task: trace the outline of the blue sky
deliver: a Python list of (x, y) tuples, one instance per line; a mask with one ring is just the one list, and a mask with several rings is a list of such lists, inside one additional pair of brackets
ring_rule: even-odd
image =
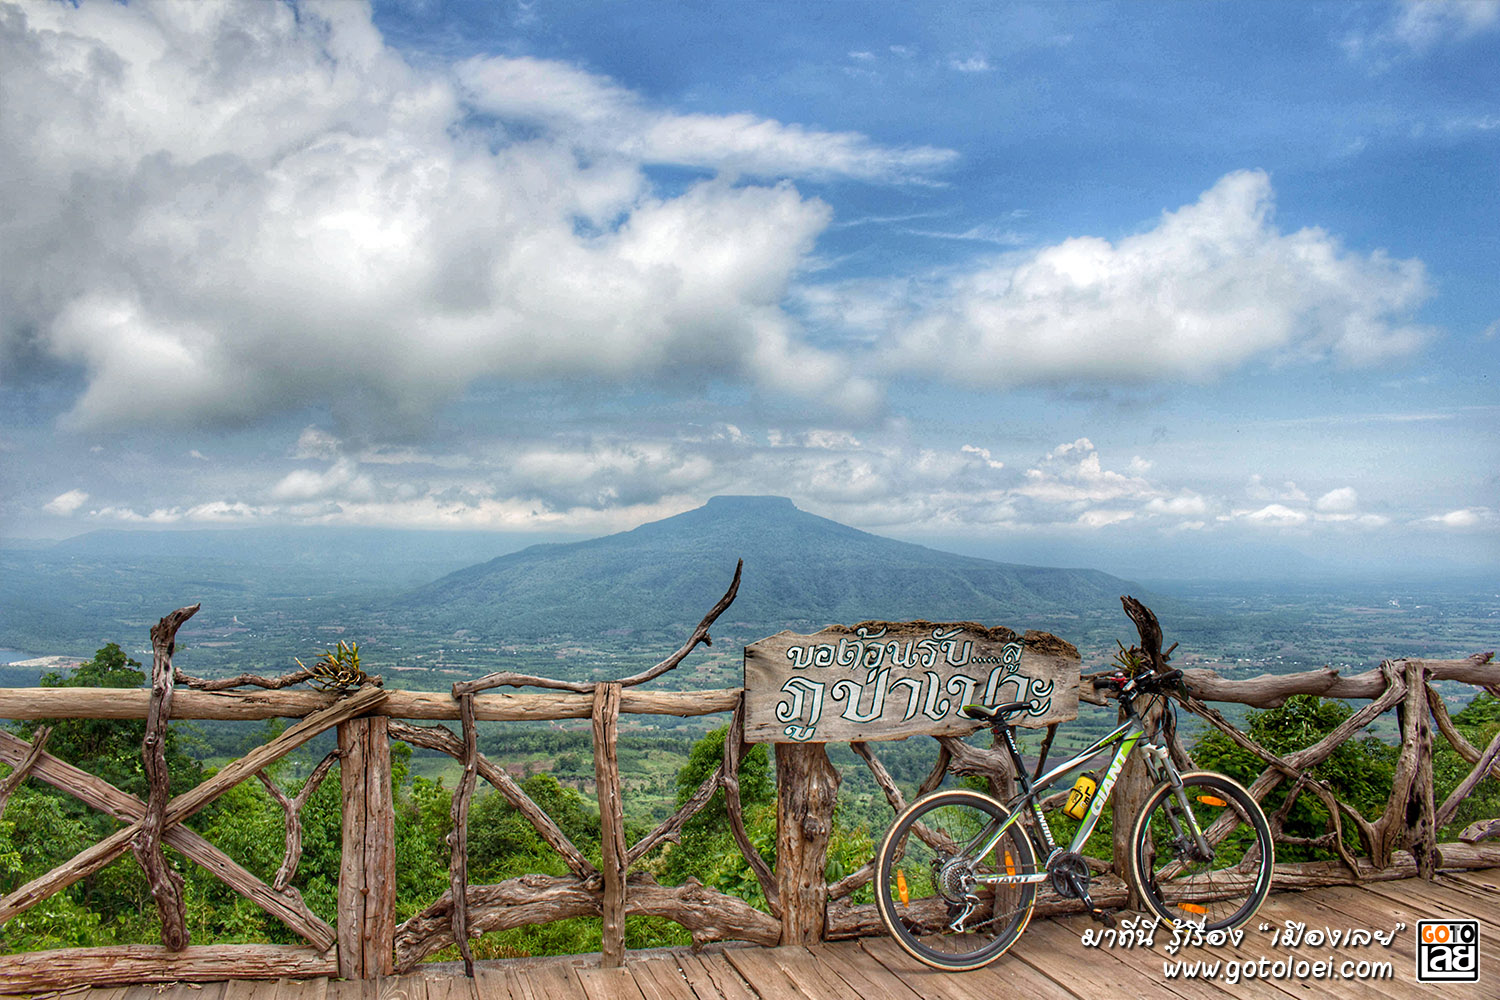
[(1098, 566), (1135, 575), (1487, 571), (1500, 563), (1500, 397), (1500, 4), (1492, 3), (414, 3), (0, 4), (0, 536), (61, 537), (99, 528), (303, 524), (479, 529), (528, 535), (601, 534), (688, 509), (719, 493), (773, 493), (858, 528), (996, 558)]

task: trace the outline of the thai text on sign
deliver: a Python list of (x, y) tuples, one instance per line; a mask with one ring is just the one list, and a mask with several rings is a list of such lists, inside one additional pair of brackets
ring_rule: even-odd
[(959, 735), (973, 731), (978, 724), (959, 713), (964, 704), (1031, 701), (1031, 709), (1014, 720), (1022, 726), (1042, 726), (1076, 717), (1080, 655), (1070, 643), (1044, 632), (1016, 632), (969, 623), (943, 624), (918, 621), (905, 623), (867, 622), (854, 626), (830, 626), (811, 636), (783, 631), (744, 648), (746, 739), (751, 742), (835, 742), (902, 739), (916, 734)]

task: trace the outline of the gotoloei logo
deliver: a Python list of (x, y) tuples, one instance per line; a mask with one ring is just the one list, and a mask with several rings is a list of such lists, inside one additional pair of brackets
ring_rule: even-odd
[(1417, 925), (1416, 960), (1416, 977), (1419, 982), (1478, 982), (1480, 977), (1480, 921), (1473, 919), (1420, 920)]

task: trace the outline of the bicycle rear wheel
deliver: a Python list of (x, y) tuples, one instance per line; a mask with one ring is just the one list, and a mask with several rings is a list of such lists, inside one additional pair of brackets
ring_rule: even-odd
[[(1180, 922), (1203, 924), (1206, 930), (1235, 928), (1251, 919), (1269, 893), (1274, 865), (1274, 846), (1264, 813), (1245, 788), (1226, 776), (1209, 772), (1183, 773), (1181, 798), (1169, 784), (1162, 784), (1150, 795), (1136, 822), (1132, 839), (1131, 866), (1133, 878), (1147, 906), (1170, 925)], [(1189, 811), (1208, 844), (1207, 854), (1200, 849), (1188, 816)]]
[(1016, 824), (1007, 829), (995, 847), (982, 857), (974, 855), (1010, 815), (1002, 805), (980, 792), (956, 788), (926, 796), (901, 814), (885, 837), (876, 860), (876, 899), (881, 919), (903, 950), (932, 967), (953, 971), (973, 970), (999, 958), (1026, 928), (1035, 902), (1036, 884), (997, 884), (985, 878), (1036, 873), (1034, 854), (1025, 832)]

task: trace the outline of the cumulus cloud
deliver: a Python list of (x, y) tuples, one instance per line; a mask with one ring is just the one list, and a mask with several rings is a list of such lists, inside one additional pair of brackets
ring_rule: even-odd
[[(78, 428), (246, 421), (311, 406), (332, 406), (350, 420), (419, 421), (478, 379), (678, 377), (770, 384), (841, 413), (869, 413), (879, 390), (836, 357), (807, 344), (781, 305), (831, 212), (785, 182), (738, 184), (734, 177), (848, 176), (885, 181), (921, 176), (953, 159), (945, 150), (890, 150), (853, 133), (830, 133), (748, 116), (678, 115), (653, 109), (614, 82), (543, 60), (481, 59), (453, 70), (412, 66), (382, 41), (363, 5), (251, 3), (0, 5), (0, 214), (8, 223), (0, 249), (0, 366), (40, 351), (81, 368), (85, 386), (67, 419)], [(644, 168), (658, 162), (722, 172), (669, 196), (656, 191)]]
[(1328, 514), (1353, 514), (1358, 508), (1358, 499), (1356, 491), (1350, 487), (1344, 487), (1327, 492), (1318, 499), (1314, 506), (1317, 511)]
[(1193, 379), (1207, 381), (1254, 359), (1288, 362), (1330, 358), (1349, 365), (1369, 365), (1415, 351), (1430, 335), (1411, 321), (1411, 313), (1429, 294), (1422, 263), (1348, 251), (1322, 229), (1281, 232), (1273, 222), (1273, 191), (1266, 173), (1243, 170), (1223, 177), (1194, 203), (1164, 214), (1154, 228), (1113, 242), (1089, 235), (1010, 257), (948, 282), (933, 306), (899, 330), (890, 360), (905, 367), (933, 357), (963, 359), (942, 373), (953, 381), (982, 386), (1007, 386), (1027, 381)]
[(1430, 516), (1424, 519), (1422, 523), (1438, 528), (1454, 530), (1466, 530), (1480, 527), (1493, 519), (1493, 512), (1487, 508), (1464, 508)]
[(89, 500), (89, 494), (83, 490), (73, 489), (57, 496), (43, 506), (44, 510), (49, 513), (61, 516), (68, 516), (77, 512)]

